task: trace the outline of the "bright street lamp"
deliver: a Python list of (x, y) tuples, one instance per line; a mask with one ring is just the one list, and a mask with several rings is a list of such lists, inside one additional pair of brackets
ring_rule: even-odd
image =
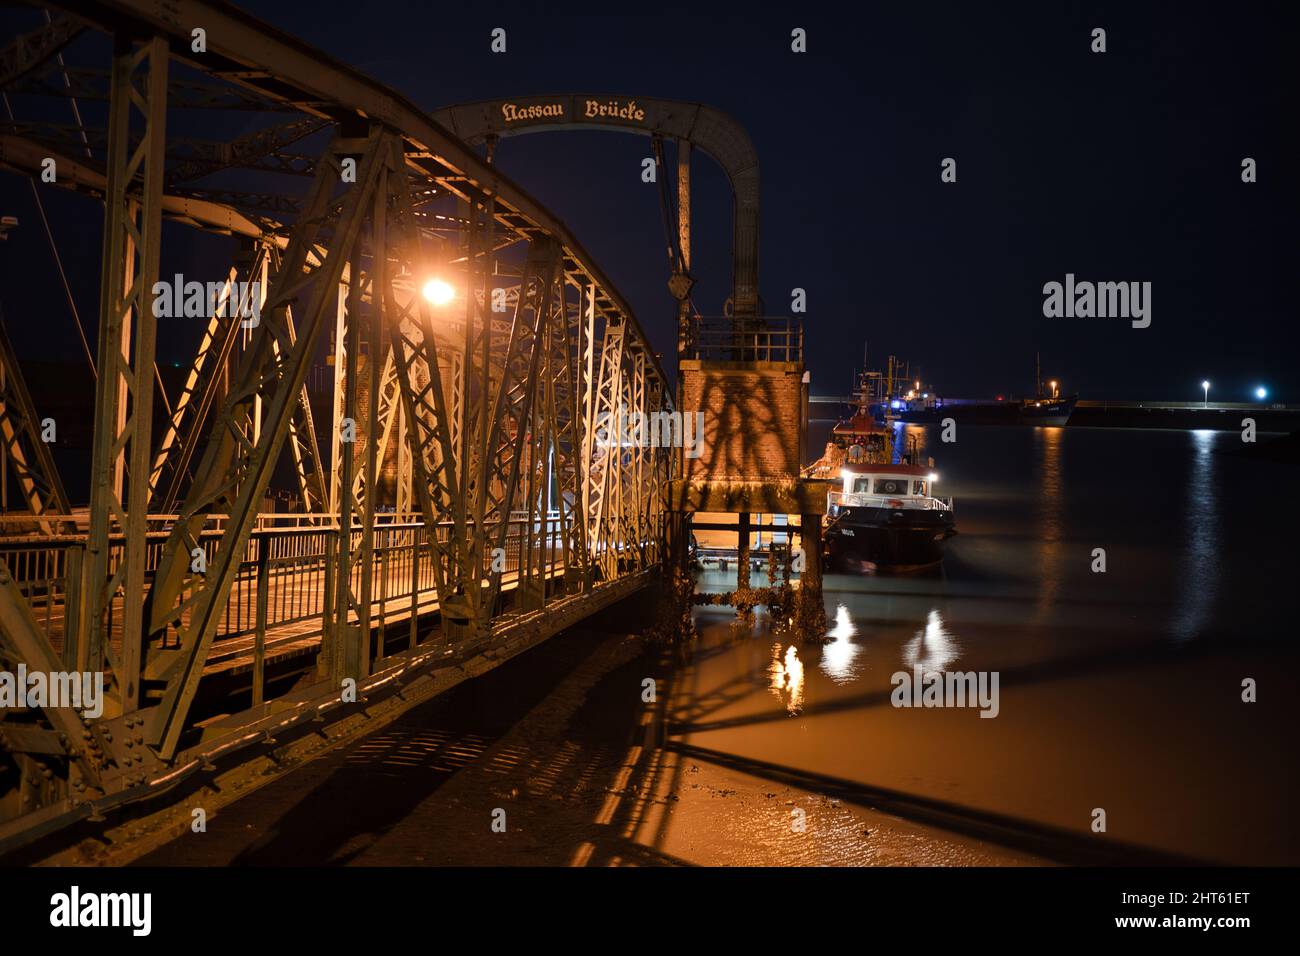
[(435, 277), (428, 280), (422, 288), (422, 293), (427, 302), (435, 306), (442, 306), (451, 302), (455, 297), (455, 289), (444, 280)]
[(1210, 386), (1210, 382), (1207, 380), (1203, 380), (1201, 384), (1204, 392), (1204, 403), (1205, 407), (1208, 407), (1208, 390)]
[(1260, 400), (1264, 400), (1267, 396), (1267, 391), (1265, 387), (1259, 386), (1255, 392), (1256, 397)]

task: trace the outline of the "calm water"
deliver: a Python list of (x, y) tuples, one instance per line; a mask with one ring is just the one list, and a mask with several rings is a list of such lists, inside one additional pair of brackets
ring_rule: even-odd
[[(1108, 838), (1203, 859), (1248, 863), (1299, 863), (1300, 843), (1291, 815), (1297, 795), (1293, 702), (1298, 688), (1295, 619), (1300, 518), (1292, 499), (1300, 472), (1293, 466), (1251, 462), (1226, 453), (1241, 447), (1237, 433), (1079, 429), (966, 428), (954, 445), (939, 442), (937, 427), (907, 426), (941, 474), (939, 492), (954, 496), (959, 530), (941, 570), (929, 576), (827, 576), (826, 603), (834, 640), (825, 647), (792, 646), (769, 636), (760, 614), (758, 637), (736, 640), (724, 611), (699, 612), (701, 651), (681, 676), (693, 707), (679, 738), (688, 745), (925, 797), (1088, 834), (1094, 808), (1106, 809)], [(890, 706), (891, 674), (919, 665), (927, 669), (1000, 672), (1000, 716), (982, 720), (975, 709), (904, 709)], [(1241, 702), (1241, 682), (1256, 679), (1259, 702)], [(700, 586), (722, 591), (727, 577), (709, 571)], [(1106, 573), (1092, 572), (1095, 548), (1105, 549)]]

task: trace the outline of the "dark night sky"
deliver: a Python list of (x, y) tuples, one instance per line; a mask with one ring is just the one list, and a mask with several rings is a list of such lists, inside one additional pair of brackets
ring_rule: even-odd
[[(700, 101), (731, 113), (748, 128), (763, 164), (761, 286), (768, 313), (786, 314), (793, 286), (808, 290), (808, 358), (815, 393), (845, 393), (867, 339), (876, 366), (891, 352), (919, 363), (943, 395), (982, 395), (1031, 389), (1033, 351), (1042, 350), (1045, 371), (1085, 397), (1198, 399), (1202, 377), (1215, 382), (1211, 397), (1245, 401), (1248, 388), (1264, 382), (1278, 401), (1300, 401), (1294, 332), (1298, 196), (1296, 20), (1284, 5), (1035, 4), (1018, 13), (988, 5), (901, 4), (844, 10), (796, 4), (777, 14), (702, 15), (703, 7), (651, 7), (657, 15), (634, 18), (566, 15), (575, 7), (480, 8), (450, 17), (428, 2), (331, 5), (314, 0), (250, 0), (242, 6), (398, 89), (428, 111), (456, 102), (530, 93), (594, 91)], [(648, 139), (600, 132), (565, 132), (506, 139), (498, 157), (503, 168), (566, 221), (633, 305), (654, 343), (671, 355), (674, 330), (655, 188), (639, 180)], [(79, 350), (26, 184), (0, 176), (0, 206), (24, 222), (3, 256), (6, 311), (16, 326), (14, 283), (27, 276), (47, 290), (40, 337), (18, 332), (24, 355)], [(706, 315), (720, 312), (730, 273), (730, 197), (724, 178), (712, 161), (697, 153), (695, 164), (696, 303)], [(1153, 282), (1153, 324), (1141, 331), (1118, 319), (1044, 319), (1041, 286), (1068, 273), (1091, 279)], [(49, 204), (85, 317), (95, 315), (99, 212), (92, 202), (62, 195)], [(1246, 155), (1258, 160), (1259, 183), (1242, 184), (1239, 163)], [(788, 52), (793, 26), (808, 29), (809, 53)], [(489, 52), (489, 30), (507, 28), (508, 54)], [(940, 183), (940, 159), (958, 161), (958, 184)], [(1108, 53), (1090, 53), (1090, 30), (1107, 29)], [(189, 246), (168, 247), (173, 261)]]

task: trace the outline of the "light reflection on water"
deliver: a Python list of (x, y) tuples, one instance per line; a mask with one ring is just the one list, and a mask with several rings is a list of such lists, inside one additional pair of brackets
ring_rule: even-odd
[[(821, 648), (737, 641), (700, 664), (699, 698), (724, 699), (690, 741), (746, 758), (1000, 812), (1059, 827), (1078, 827), (1078, 792), (1097, 791), (1125, 810), (1132, 841), (1217, 860), (1260, 862), (1300, 860), (1293, 813), (1297, 788), (1291, 766), (1275, 759), (1294, 743), (1285, 721), (1259, 721), (1238, 700), (1239, 677), (1273, 665), (1278, 679), (1295, 684), (1294, 624), (1285, 597), (1293, 583), (1300, 517), (1294, 509), (1271, 509), (1265, 495), (1280, 492), (1292, 473), (1230, 454), (1239, 447), (1237, 434), (1115, 429), (987, 429), (958, 445), (931, 444), (948, 493), (955, 495), (959, 530), (942, 568), (930, 575), (826, 575), (828, 643)], [(924, 713), (891, 707), (891, 672), (901, 669), (1001, 671), (1001, 708), (998, 720), (981, 720), (971, 711)], [(1193, 828), (1168, 810), (1168, 793), (1178, 793), (1200, 823)], [(1092, 573), (1092, 548), (1107, 548), (1109, 573)], [(1240, 787), (1252, 773), (1273, 773), (1267, 788)], [(1193, 760), (1169, 741), (1193, 741), (1204, 753)], [(724, 623), (705, 640), (733, 641)], [(1168, 639), (1185, 641), (1180, 653), (1169, 653)]]
[(960, 647), (950, 632), (945, 629), (941, 614), (937, 609), (930, 609), (925, 627), (903, 646), (903, 660), (912, 668), (920, 668), (923, 673), (942, 671), (960, 656)]
[(911, 452), (917, 456), (914, 461), (921, 462), (929, 458), (925, 454), (928, 431), (925, 425), (909, 424), (905, 426), (900, 423), (895, 438), (895, 458)]
[(804, 666), (799, 657), (796, 647), (792, 644), (787, 648), (783, 660), (781, 652), (782, 644), (777, 642), (773, 644), (773, 657), (769, 667), (770, 689), (775, 696), (784, 703), (788, 714), (795, 715), (802, 711), (805, 683)]
[(1219, 534), (1219, 500), (1215, 453), (1216, 433), (1208, 430), (1196, 430), (1191, 433), (1194, 455), (1188, 475), (1185, 521), (1186, 532), (1180, 580), (1180, 612), (1173, 625), (1175, 638), (1180, 641), (1193, 640), (1205, 627), (1215, 601), (1220, 573), (1218, 562), (1220, 549)]
[(859, 656), (860, 648), (851, 640), (857, 633), (857, 627), (850, 615), (848, 607), (842, 603), (837, 606), (835, 614), (835, 625), (828, 631), (827, 636), (830, 640), (822, 649), (820, 668), (828, 677), (840, 684), (853, 682), (857, 675), (857, 670), (854, 666), (855, 659)]
[(1039, 551), (1037, 616), (1040, 621), (1053, 610), (1062, 582), (1063, 493), (1062, 439), (1064, 430), (1059, 427), (1038, 427), (1033, 431), (1039, 459), (1038, 464), (1040, 476), (1036, 507), (1039, 524)]

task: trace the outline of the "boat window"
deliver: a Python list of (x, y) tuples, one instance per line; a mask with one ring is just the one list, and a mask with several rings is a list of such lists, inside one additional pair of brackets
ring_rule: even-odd
[(870, 479), (866, 477), (859, 477), (854, 480), (853, 489), (853, 494), (867, 494)]
[(886, 495), (905, 495), (908, 491), (908, 480), (905, 478), (891, 477), (875, 478), (875, 493)]
[(923, 480), (917, 480), (913, 482), (913, 487), (912, 494), (917, 495), (926, 495), (926, 482)]

